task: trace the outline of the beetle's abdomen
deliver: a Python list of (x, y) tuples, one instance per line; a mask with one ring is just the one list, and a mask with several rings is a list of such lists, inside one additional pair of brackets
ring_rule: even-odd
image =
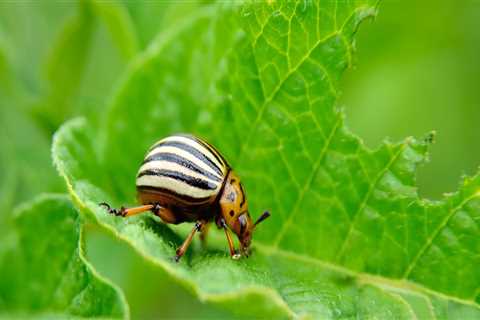
[(168, 204), (184, 206), (207, 204), (212, 202), (218, 194), (228, 172), (228, 165), (223, 157), (210, 145), (201, 139), (188, 135), (173, 135), (158, 142), (149, 150), (138, 173), (136, 183), (138, 192), (156, 195)]

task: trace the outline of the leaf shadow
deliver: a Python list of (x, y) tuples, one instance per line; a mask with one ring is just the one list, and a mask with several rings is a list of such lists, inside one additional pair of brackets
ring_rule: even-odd
[(165, 239), (167, 242), (172, 243), (178, 246), (183, 242), (182, 238), (164, 223), (155, 219), (156, 218), (148, 214), (143, 220), (145, 229), (147, 229), (151, 231), (159, 237)]
[[(143, 219), (143, 228), (153, 233), (161, 239), (166, 243), (171, 246), (174, 252), (179, 247), (184, 243), (185, 237), (179, 234), (175, 231), (167, 224), (163, 222), (157, 217), (150, 215), (146, 215)], [(216, 249), (204, 248), (197, 250), (196, 249), (193, 243), (185, 253), (181, 260), (182, 262), (186, 262), (188, 266), (191, 266), (193, 258), (197, 255), (218, 255), (224, 252), (220, 250)], [(172, 254), (172, 262), (174, 257)]]

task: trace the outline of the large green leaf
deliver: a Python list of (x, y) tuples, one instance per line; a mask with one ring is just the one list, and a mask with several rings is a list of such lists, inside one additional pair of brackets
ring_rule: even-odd
[[(60, 173), (65, 179), (75, 203), (85, 215), (131, 245), (144, 258), (161, 267), (198, 294), (200, 298), (249, 316), (287, 317), (309, 315), (319, 318), (473, 318), (479, 316), (478, 293), (480, 274), (477, 268), (479, 243), (476, 221), (480, 215), (480, 176), (465, 180), (457, 193), (437, 202), (419, 199), (415, 187), (415, 166), (425, 161), (430, 136), (420, 142), (410, 137), (401, 143), (384, 142), (377, 150), (370, 150), (343, 125), (343, 112), (336, 108), (340, 75), (352, 63), (353, 37), (360, 22), (376, 12), (375, 1), (278, 2), (245, 4), (241, 7), (215, 6), (204, 8), (159, 38), (135, 61), (115, 96), (105, 124), (98, 129), (79, 119), (66, 123), (55, 136), (53, 151), (54, 160)], [(210, 242), (224, 251), (193, 251), (178, 265), (170, 260), (182, 238), (149, 214), (129, 219), (113, 217), (97, 206), (99, 201), (112, 201), (116, 205), (134, 204), (134, 177), (147, 147), (164, 135), (177, 131), (188, 131), (204, 136), (222, 151), (244, 181), (254, 216), (268, 207), (274, 216), (255, 233), (253, 257), (235, 262), (227, 257), (224, 239)]]
[(116, 318), (128, 317), (128, 307), (121, 292), (97, 273), (84, 258), (82, 229), (78, 215), (67, 196), (59, 195), (44, 195), (16, 209), (10, 232), (2, 235), (0, 250), (0, 317), (25, 319), (29, 317), (46, 318), (97, 318), (101, 317)]

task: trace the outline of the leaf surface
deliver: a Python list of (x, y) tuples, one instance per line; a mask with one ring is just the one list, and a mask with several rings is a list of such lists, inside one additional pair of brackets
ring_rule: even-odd
[[(372, 151), (345, 127), (342, 112), (336, 105), (341, 74), (352, 62), (354, 35), (360, 22), (376, 12), (376, 1), (300, 2), (249, 3), (239, 7), (222, 5), (203, 8), (159, 37), (132, 65), (123, 84), (115, 95), (105, 124), (96, 128), (79, 119), (67, 123), (55, 136), (53, 154), (58, 170), (64, 177), (75, 202), (84, 214), (127, 242), (145, 258), (161, 267), (198, 294), (201, 299), (222, 305), (240, 314), (270, 317), (312, 316), (316, 318), (473, 318), (479, 316), (478, 297), (480, 283), (477, 252), (479, 247), (477, 220), (480, 214), (480, 177), (465, 179), (457, 192), (438, 202), (419, 199), (416, 192), (415, 171), (417, 165), (425, 162), (431, 137), (421, 140), (410, 138), (400, 143), (386, 142)], [(191, 132), (202, 136), (219, 148), (242, 178), (248, 193), (251, 212), (256, 217), (263, 209), (270, 209), (273, 215), (254, 235), (254, 255), (249, 260), (233, 261), (227, 258), (225, 241), (218, 237), (216, 250), (191, 252), (179, 265), (170, 260), (182, 238), (149, 214), (125, 220), (111, 216), (96, 206), (99, 201), (111, 201), (117, 206), (135, 203), (134, 182), (137, 169), (147, 148), (161, 137), (179, 131)], [(186, 228), (174, 229), (182, 234)]]
[(10, 231), (2, 236), (0, 251), (0, 269), (2, 276), (0, 280), (0, 317), (11, 318), (89, 318), (125, 318), (128, 314), (128, 307), (121, 292), (95, 272), (85, 259), (83, 253), (82, 229), (78, 215), (67, 196), (50, 194), (40, 196), (16, 210)]

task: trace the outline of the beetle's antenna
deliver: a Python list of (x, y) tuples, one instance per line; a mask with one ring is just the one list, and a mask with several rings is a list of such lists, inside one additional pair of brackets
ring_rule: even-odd
[(270, 215), (269, 211), (265, 211), (257, 220), (254, 224), (255, 227), (260, 223), (269, 217), (270, 217)]

